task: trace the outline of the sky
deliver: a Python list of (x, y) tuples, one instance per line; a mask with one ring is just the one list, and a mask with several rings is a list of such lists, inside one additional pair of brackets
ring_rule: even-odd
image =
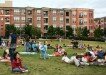
[[(16, 7), (24, 7), (28, 6), (35, 7), (42, 7), (57, 8), (89, 8), (94, 9), (94, 16), (95, 18), (99, 17), (103, 17), (106, 16), (106, 0), (13, 0), (13, 6)], [(0, 0), (2, 1), (4, 0)]]

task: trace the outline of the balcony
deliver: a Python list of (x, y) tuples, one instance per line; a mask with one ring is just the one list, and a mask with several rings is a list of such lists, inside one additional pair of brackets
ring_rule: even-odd
[(44, 11), (43, 13), (44, 17), (48, 17), (48, 11)]
[(83, 22), (79, 22), (79, 25), (84, 25), (84, 23)]
[(10, 11), (9, 10), (5, 10), (5, 15), (9, 15), (10, 13)]
[(44, 23), (48, 24), (46, 23), (48, 23), (48, 18), (44, 18)]
[(83, 15), (79, 15), (79, 18), (83, 18)]
[(28, 23), (32, 23), (32, 18), (28, 18), (27, 21)]
[(10, 22), (10, 20), (7, 16), (7, 18), (5, 18), (5, 22)]
[(31, 12), (33, 11), (29, 10), (27, 11), (28, 15), (31, 15), (33, 13)]
[(68, 17), (69, 16), (69, 12), (66, 12), (66, 16)]

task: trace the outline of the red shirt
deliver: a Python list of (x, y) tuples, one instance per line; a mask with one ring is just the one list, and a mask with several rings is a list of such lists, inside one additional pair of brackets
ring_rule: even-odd
[(86, 58), (88, 62), (91, 62), (92, 58), (90, 56), (86, 56), (85, 54), (84, 58)]
[(18, 58), (18, 59), (13, 60), (12, 62), (12, 66), (13, 70), (15, 68), (24, 68), (22, 66), (21, 59)]

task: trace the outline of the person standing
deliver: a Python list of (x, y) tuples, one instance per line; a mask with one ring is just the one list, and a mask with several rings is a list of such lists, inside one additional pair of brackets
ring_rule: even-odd
[(41, 43), (40, 44), (39, 48), (41, 52), (41, 58), (46, 59), (47, 57), (47, 52), (46, 54), (47, 49), (46, 45), (45, 45)]
[(15, 32), (12, 31), (11, 35), (10, 33), (9, 42), (9, 50), (11, 63), (14, 58), (14, 53), (16, 49), (17, 39), (17, 34), (16, 36)]
[(31, 47), (30, 42), (30, 37), (27, 35), (26, 34), (25, 41), (25, 51), (28, 52), (30, 51), (30, 45)]

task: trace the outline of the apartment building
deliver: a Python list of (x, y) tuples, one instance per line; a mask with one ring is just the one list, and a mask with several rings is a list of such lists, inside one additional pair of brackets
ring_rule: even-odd
[(71, 26), (74, 30), (74, 34), (75, 32), (75, 28), (77, 27), (81, 27), (81, 28), (86, 26), (90, 31), (92, 34), (94, 27), (94, 16), (93, 11), (94, 11), (93, 9), (79, 8), (62, 8), (64, 9), (56, 8), (50, 8), (44, 7), (40, 8), (30, 7), (0, 7), (0, 34), (3, 36), (5, 36), (5, 26), (8, 25), (15, 25), (16, 27), (20, 27), (20, 28), (25, 26), (26, 25), (33, 25), (33, 26), (41, 28), (41, 31), (43, 36), (46, 35), (48, 27), (51, 25), (53, 25), (53, 27), (59, 27), (66, 31), (66, 27), (69, 26)]
[(99, 27), (99, 25), (102, 29), (106, 28), (106, 17), (102, 17), (100, 18), (95, 18), (94, 20), (95, 28)]
[(71, 16), (71, 24), (74, 29), (77, 27), (82, 27), (80, 28), (87, 27), (88, 30), (89, 28), (91, 35), (93, 35), (94, 25), (94, 15), (93, 11), (95, 11), (93, 9), (79, 8), (72, 8), (71, 11), (72, 11)]

